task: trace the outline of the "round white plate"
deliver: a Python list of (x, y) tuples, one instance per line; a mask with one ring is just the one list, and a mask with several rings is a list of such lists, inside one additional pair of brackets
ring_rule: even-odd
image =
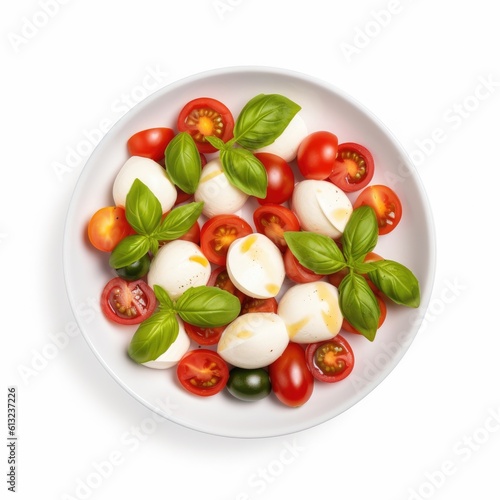
[[(303, 430), (322, 423), (336, 416), (358, 402), (377, 386), (397, 364), (409, 347), (417, 332), (429, 301), (435, 269), (435, 251), (434, 230), (430, 208), (419, 177), (403, 149), (387, 129), (368, 111), (351, 97), (327, 83), (302, 74), (278, 69), (244, 67), (215, 70), (184, 79), (158, 91), (135, 107), (116, 123), (98, 145), (86, 164), (78, 181), (68, 212), (64, 244), (64, 271), (70, 303), (81, 330), (90, 347), (111, 376), (131, 395), (153, 411), (172, 421), (195, 430), (223, 436), (244, 438), (278, 436)], [(400, 196), (404, 210), (402, 221), (392, 233), (381, 237), (375, 251), (386, 258), (397, 260), (411, 269), (421, 283), (421, 306), (417, 309), (389, 305), (387, 319), (372, 343), (361, 336), (346, 334), (356, 355), (355, 369), (348, 378), (337, 384), (316, 384), (312, 397), (303, 407), (291, 409), (281, 404), (272, 396), (258, 402), (247, 403), (234, 399), (224, 391), (212, 397), (202, 398), (186, 393), (175, 381), (175, 370), (154, 370), (137, 365), (128, 358), (126, 350), (135, 328), (111, 324), (102, 314), (88, 315), (88, 303), (98, 303), (102, 289), (112, 275), (107, 263), (108, 256), (97, 251), (87, 242), (86, 231), (89, 218), (98, 209), (112, 204), (111, 188), (115, 175), (127, 158), (126, 141), (134, 133), (143, 129), (159, 126), (174, 127), (179, 110), (189, 100), (202, 96), (214, 97), (225, 103), (236, 117), (244, 104), (258, 93), (280, 93), (297, 102), (302, 108), (301, 113), (310, 131), (323, 129), (335, 133), (341, 142), (359, 142), (370, 149), (376, 162), (376, 172), (371, 184), (383, 183), (391, 186)]]

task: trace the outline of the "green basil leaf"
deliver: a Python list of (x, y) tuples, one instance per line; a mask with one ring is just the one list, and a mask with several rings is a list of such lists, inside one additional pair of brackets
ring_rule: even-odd
[(200, 155), (193, 138), (188, 132), (180, 132), (169, 143), (165, 151), (165, 163), (167, 174), (175, 185), (188, 194), (193, 194), (198, 186), (201, 174), (201, 160)]
[(341, 239), (344, 254), (349, 261), (360, 261), (370, 252), (375, 248), (378, 240), (378, 228), (377, 219), (373, 208), (366, 206), (360, 206), (353, 211), (347, 223)]
[(140, 324), (131, 341), (128, 348), (128, 354), (130, 358), (139, 363), (155, 360), (169, 348), (177, 338), (179, 331), (179, 326), (176, 315), (171, 312), (165, 312), (161, 311), (155, 313)]
[(152, 235), (155, 238), (160, 241), (170, 241), (178, 238), (184, 235), (195, 223), (201, 215), (203, 207), (203, 202), (193, 202), (191, 203), (179, 206), (172, 209), (161, 223), (157, 229)]
[(345, 318), (355, 329), (369, 340), (373, 341), (376, 335), (380, 316), (380, 310), (377, 299), (365, 279), (361, 276), (355, 273), (349, 273), (342, 280), (339, 287), (339, 303), (342, 313)]
[(300, 231), (296, 232), (285, 232), (284, 235), (285, 240), (293, 255), (298, 259), (299, 263), (317, 274), (325, 275), (334, 273), (346, 267), (345, 259), (341, 251), (335, 242), (327, 236), (305, 231)]
[(226, 148), (229, 146), (225, 143), (219, 138), (215, 136), (206, 136), (205, 139), (213, 146), (219, 150), (221, 150)]
[(125, 215), (128, 222), (136, 232), (143, 235), (150, 235), (160, 223), (162, 215), (162, 208), (160, 202), (148, 187), (139, 179), (135, 179), (126, 197), (125, 208)]
[(174, 311), (174, 304), (172, 300), (166, 291), (159, 285), (154, 284), (153, 287), (154, 292), (162, 310), (170, 311)]
[(295, 115), (301, 108), (300, 106), (284, 96), (277, 94), (260, 94), (251, 99), (243, 108), (238, 117), (235, 123), (234, 130), (234, 138), (237, 143), (246, 148), (253, 150), (261, 148), (274, 142), (282, 133)]
[(395, 303), (415, 308), (419, 307), (420, 303), (420, 288), (418, 280), (412, 272), (406, 266), (394, 261), (385, 259), (371, 263), (375, 266), (375, 270), (368, 272), (368, 276), (375, 286)]
[(114, 269), (125, 267), (137, 261), (147, 254), (150, 248), (149, 238), (146, 235), (130, 235), (121, 240), (112, 251), (109, 260), (109, 265)]
[(226, 291), (216, 287), (206, 286), (199, 286), (187, 289), (176, 302), (176, 310), (180, 317), (185, 321), (196, 326), (208, 328), (224, 326), (232, 321), (239, 315), (241, 307), (239, 299), (234, 295)]
[(259, 198), (265, 198), (267, 191), (267, 173), (262, 163), (248, 150), (241, 148), (233, 148), (220, 151), (220, 159), (225, 175), (230, 183), (248, 195), (255, 196)]

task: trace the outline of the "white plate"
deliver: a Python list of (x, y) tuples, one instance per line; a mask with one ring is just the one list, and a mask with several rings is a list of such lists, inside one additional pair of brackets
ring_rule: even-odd
[[(128, 392), (147, 407), (171, 421), (196, 430), (223, 436), (244, 438), (277, 436), (295, 432), (320, 424), (336, 416), (358, 402), (377, 386), (399, 362), (417, 333), (430, 297), (435, 268), (435, 251), (434, 230), (431, 213), (421, 181), (403, 149), (383, 125), (369, 112), (352, 98), (329, 84), (299, 73), (269, 68), (242, 67), (211, 71), (181, 80), (158, 91), (131, 110), (109, 131), (91, 155), (78, 181), (68, 212), (64, 244), (64, 266), (67, 290), (72, 308), (81, 330), (90, 347), (111, 376)], [(335, 133), (341, 142), (360, 142), (372, 151), (376, 164), (376, 172), (371, 184), (382, 183), (393, 187), (400, 196), (404, 209), (403, 220), (393, 232), (380, 238), (375, 251), (385, 257), (396, 260), (409, 267), (419, 279), (421, 287), (421, 307), (416, 310), (399, 306), (389, 307), (387, 319), (373, 343), (360, 336), (347, 334), (356, 356), (356, 366), (348, 378), (337, 384), (316, 384), (313, 396), (302, 408), (292, 409), (280, 404), (273, 396), (254, 403), (241, 402), (223, 392), (213, 397), (201, 398), (187, 393), (176, 384), (174, 370), (154, 370), (137, 365), (127, 357), (126, 350), (134, 329), (111, 325), (100, 313), (92, 319), (83, 313), (91, 302), (99, 299), (102, 288), (112, 275), (107, 265), (107, 257), (91, 247), (86, 238), (86, 229), (89, 218), (99, 208), (112, 204), (111, 188), (115, 175), (127, 158), (126, 141), (136, 131), (157, 126), (174, 126), (177, 115), (183, 104), (196, 97), (207, 96), (222, 100), (237, 116), (242, 106), (251, 98), (260, 93), (281, 93), (303, 106), (301, 113), (310, 131), (322, 129)]]

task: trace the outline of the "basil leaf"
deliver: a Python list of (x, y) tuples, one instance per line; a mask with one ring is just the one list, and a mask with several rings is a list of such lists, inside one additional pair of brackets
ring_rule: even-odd
[(231, 293), (216, 287), (206, 286), (198, 286), (186, 290), (176, 302), (176, 310), (180, 317), (185, 321), (196, 326), (207, 328), (224, 326), (232, 321), (239, 315), (241, 307), (239, 299)]
[(267, 173), (262, 163), (248, 150), (241, 148), (232, 148), (220, 151), (220, 160), (225, 174), (230, 183), (248, 195), (255, 196), (259, 198), (265, 198), (267, 191)]
[(203, 202), (193, 202), (188, 204), (179, 206), (171, 210), (152, 235), (155, 238), (160, 241), (168, 241), (176, 239), (182, 236), (193, 226), (200, 216), (203, 208)]
[(174, 309), (174, 305), (172, 300), (166, 291), (160, 286), (155, 284), (153, 287), (154, 292), (162, 310), (166, 310), (173, 311)]
[(317, 274), (324, 275), (335, 273), (346, 267), (345, 259), (341, 251), (335, 242), (327, 236), (305, 231), (300, 231), (296, 232), (285, 232), (284, 235), (285, 240), (293, 255), (298, 259), (299, 263)]
[(125, 215), (127, 220), (134, 230), (139, 234), (148, 235), (155, 230), (161, 220), (162, 214), (162, 208), (160, 202), (148, 187), (139, 179), (135, 179), (126, 197), (125, 208)]
[(131, 341), (128, 348), (128, 353), (129, 357), (138, 363), (143, 363), (157, 359), (161, 355), (171, 346), (178, 336), (179, 330), (179, 326), (176, 315), (171, 312), (165, 312), (161, 311), (155, 313), (140, 324)]
[(353, 211), (347, 223), (341, 239), (344, 254), (348, 260), (357, 261), (361, 260), (370, 252), (375, 248), (378, 240), (378, 228), (377, 219), (373, 208), (366, 206), (360, 206)]
[(193, 194), (198, 186), (201, 174), (201, 158), (193, 138), (188, 132), (179, 132), (169, 143), (165, 151), (165, 163), (167, 174), (175, 185), (188, 194)]
[(405, 266), (395, 261), (385, 259), (371, 263), (375, 266), (375, 270), (368, 272), (368, 276), (375, 286), (394, 302), (403, 305), (416, 308), (420, 306), (420, 289), (418, 280), (412, 272)]
[(251, 99), (243, 108), (238, 117), (235, 123), (234, 130), (234, 138), (237, 143), (246, 148), (253, 150), (261, 148), (274, 142), (282, 133), (295, 115), (301, 108), (300, 106), (284, 96), (277, 94), (260, 94)]
[(210, 144), (216, 148), (216, 149), (221, 150), (228, 147), (228, 145), (223, 141), (219, 138), (215, 136), (206, 136), (205, 138)]
[(375, 337), (378, 326), (380, 315), (380, 310), (377, 299), (365, 279), (361, 276), (355, 273), (349, 273), (343, 279), (339, 287), (339, 303), (342, 313), (345, 318), (355, 329), (369, 340), (373, 341)]
[(118, 269), (129, 265), (137, 261), (147, 254), (150, 248), (149, 238), (146, 235), (130, 235), (121, 240), (112, 251), (109, 260), (109, 265), (114, 269)]

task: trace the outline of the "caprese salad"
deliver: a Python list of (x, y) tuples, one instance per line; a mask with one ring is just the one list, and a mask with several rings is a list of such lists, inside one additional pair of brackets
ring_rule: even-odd
[(336, 131), (310, 130), (301, 116), (301, 106), (281, 94), (261, 94), (250, 99), (235, 118), (227, 106), (213, 98), (196, 98), (181, 107), (176, 124), (137, 131), (127, 142), (129, 157), (119, 170), (111, 187), (113, 205), (97, 209), (88, 222), (88, 237), (95, 249), (109, 254), (110, 278), (101, 294), (101, 308), (108, 321), (135, 328), (127, 351), (130, 358), (148, 368), (176, 370), (178, 384), (191, 393), (208, 397), (225, 390), (242, 401), (256, 401), (272, 394), (288, 407), (302, 406), (310, 397), (316, 383), (338, 383), (353, 371), (355, 358), (348, 335), (362, 335), (372, 342), (387, 316), (387, 300), (407, 307), (419, 307), (419, 281), (407, 267), (374, 253), (378, 238), (396, 229), (402, 217), (402, 201), (388, 185), (371, 185), (376, 161), (366, 146), (351, 142), (339, 143)]

